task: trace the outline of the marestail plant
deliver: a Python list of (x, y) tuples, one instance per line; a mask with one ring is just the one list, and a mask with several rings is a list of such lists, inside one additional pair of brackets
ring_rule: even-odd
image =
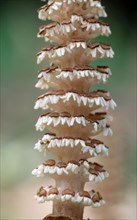
[(35, 147), (39, 152), (53, 154), (53, 158), (45, 161), (35, 169), (31, 173), (37, 177), (49, 176), (55, 180), (55, 186), (41, 186), (34, 198), (40, 203), (48, 201), (53, 201), (53, 213), (44, 219), (74, 219), (79, 220), (83, 219), (84, 207), (91, 206), (94, 208), (100, 207), (106, 203), (101, 195), (93, 189), (89, 191), (85, 191), (85, 183), (94, 181), (97, 183), (102, 181), (109, 176), (104, 167), (96, 162), (97, 155), (108, 156), (109, 149), (102, 141), (95, 137), (102, 133), (105, 136), (112, 135), (112, 131), (109, 123), (113, 118), (106, 113), (109, 108), (115, 109), (116, 105), (110, 96), (109, 92), (101, 89), (94, 91), (93, 86), (101, 82), (106, 83), (111, 73), (109, 66), (94, 66), (94, 60), (101, 58), (112, 58), (114, 54), (110, 44), (96, 43), (92, 40), (99, 36), (109, 36), (111, 32), (108, 24), (100, 21), (100, 17), (106, 17), (107, 15), (100, 1), (88, 0), (50, 0), (47, 4), (41, 7), (38, 11), (38, 18), (49, 22), (48, 24), (41, 26), (37, 37), (44, 38), (47, 43), (45, 48), (37, 54), (37, 63), (45, 62), (46, 67), (39, 72), (38, 79), (36, 87), (41, 89), (46, 90), (44, 94), (39, 96), (35, 104), (35, 110), (40, 108), (45, 111), (39, 118), (36, 124), (36, 130), (47, 131), (40, 140), (36, 143)]

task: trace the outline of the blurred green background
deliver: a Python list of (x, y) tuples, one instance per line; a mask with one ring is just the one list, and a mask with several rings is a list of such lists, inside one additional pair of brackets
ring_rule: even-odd
[[(36, 35), (38, 31), (38, 27), (45, 23), (37, 19), (37, 10), (43, 3), (38, 0), (3, 0), (0, 7), (1, 11), (1, 220), (9, 220), (13, 219), (20, 220), (39, 219), (43, 217), (43, 207), (47, 210), (46, 206), (39, 206), (33, 199), (33, 195), (38, 187), (40, 186), (43, 180), (31, 177), (31, 171), (35, 166), (43, 161), (43, 156), (33, 150), (34, 145), (37, 139), (41, 137), (40, 133), (35, 131), (34, 125), (41, 111), (34, 111), (33, 107), (37, 96), (42, 93), (34, 87), (37, 80), (37, 72), (39, 68), (36, 64), (36, 53), (42, 49), (45, 45), (43, 40), (37, 39)], [(111, 91), (113, 97), (119, 106), (114, 114), (115, 121), (115, 135), (119, 136), (119, 127), (122, 134), (124, 150), (124, 161), (122, 165), (126, 172), (123, 174), (125, 178), (125, 193), (128, 192), (134, 195), (135, 191), (135, 182), (136, 170), (135, 166), (136, 156), (136, 130), (135, 126), (136, 116), (136, 78), (135, 74), (136, 70), (136, 41), (135, 30), (134, 5), (121, 1), (104, 1), (103, 3), (109, 16), (105, 20), (111, 25), (112, 35), (108, 38), (103, 37), (96, 40), (112, 44), (115, 52), (115, 58), (111, 60), (103, 60), (95, 62), (95, 64), (102, 64), (110, 66), (113, 74), (107, 85), (98, 85), (98, 88), (105, 88)], [(132, 219), (135, 219), (135, 211), (130, 211)], [(127, 217), (123, 215), (123, 220)], [(133, 203), (135, 202), (133, 195)]]

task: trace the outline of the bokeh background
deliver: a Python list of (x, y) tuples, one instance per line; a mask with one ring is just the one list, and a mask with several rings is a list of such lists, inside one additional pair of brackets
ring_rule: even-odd
[[(33, 197), (38, 187), (50, 181), (49, 179), (38, 179), (31, 176), (31, 170), (43, 161), (43, 156), (33, 149), (35, 143), (41, 136), (40, 132), (36, 132), (34, 126), (41, 111), (33, 111), (34, 104), (36, 97), (42, 92), (34, 88), (36, 82), (37, 74), (39, 68), (36, 64), (36, 53), (42, 49), (45, 45), (43, 41), (36, 38), (37, 31), (39, 26), (45, 23), (37, 19), (37, 10), (43, 3), (38, 0), (3, 0), (0, 7), (1, 13), (1, 95), (1, 220), (35, 220), (42, 219), (46, 214), (51, 212), (51, 204), (47, 204), (39, 205), (34, 201)], [(111, 25), (112, 35), (108, 38), (103, 38), (95, 39), (103, 42), (112, 43), (115, 54), (115, 58), (111, 60), (110, 59), (97, 62), (98, 63), (110, 66), (113, 74), (107, 85), (98, 84), (98, 88), (105, 88), (111, 91), (111, 94), (119, 106), (113, 114), (114, 120), (113, 124), (114, 136), (104, 141), (110, 145), (110, 158), (101, 160), (106, 165), (111, 174), (110, 178), (97, 186), (99, 191), (101, 189), (102, 193), (108, 200), (106, 207), (98, 211), (90, 208), (86, 209), (85, 214), (85, 219), (88, 215), (92, 219), (119, 219), (130, 220), (136, 219), (136, 123), (136, 60), (135, 7), (134, 2), (118, 0), (110, 1), (103, 0), (103, 5), (105, 5), (108, 15), (107, 22)]]

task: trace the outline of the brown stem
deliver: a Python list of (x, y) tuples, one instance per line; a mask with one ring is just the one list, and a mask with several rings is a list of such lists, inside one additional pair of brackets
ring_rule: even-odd
[(84, 206), (83, 206), (79, 204), (72, 204), (72, 202), (66, 202), (54, 201), (53, 204), (53, 213), (57, 216), (61, 215), (62, 216), (68, 216), (73, 219), (80, 220), (82, 220), (83, 214)]
[(58, 215), (60, 216), (49, 215), (47, 216), (42, 220), (76, 220), (74, 219), (73, 219), (67, 216), (62, 216)]
[[(81, 220), (83, 216), (84, 206), (79, 204), (72, 203), (71, 201), (67, 201), (63, 202), (59, 201), (54, 201), (53, 204), (53, 214), (57, 216), (61, 215), (62, 216), (68, 216), (73, 219), (80, 220)], [(64, 179), (57, 179), (56, 182), (56, 187), (60, 187), (62, 191), (67, 188), (73, 189), (76, 192), (83, 191), (84, 189), (84, 183), (81, 178), (78, 182), (77, 178), (67, 178), (66, 180)]]

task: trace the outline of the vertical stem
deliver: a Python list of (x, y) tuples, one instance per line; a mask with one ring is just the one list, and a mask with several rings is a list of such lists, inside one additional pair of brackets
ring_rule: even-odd
[[(68, 216), (77, 220), (79, 220), (83, 219), (84, 206), (76, 203), (77, 204), (70, 202), (72, 201), (67, 201), (63, 202), (59, 201), (54, 201), (53, 204), (53, 214), (59, 216), (57, 215)], [(75, 192), (79, 192), (84, 190), (84, 183), (81, 178), (75, 177), (76, 178), (72, 178), (60, 179), (60, 178), (56, 180), (56, 185), (57, 189), (59, 187), (61, 190), (62, 191), (67, 188), (73, 189)]]
[(80, 220), (84, 219), (82, 218), (83, 216), (84, 206), (79, 204), (77, 204), (67, 201), (66, 202), (54, 201), (53, 204), (53, 211), (54, 215), (59, 216), (68, 216), (73, 219)]

